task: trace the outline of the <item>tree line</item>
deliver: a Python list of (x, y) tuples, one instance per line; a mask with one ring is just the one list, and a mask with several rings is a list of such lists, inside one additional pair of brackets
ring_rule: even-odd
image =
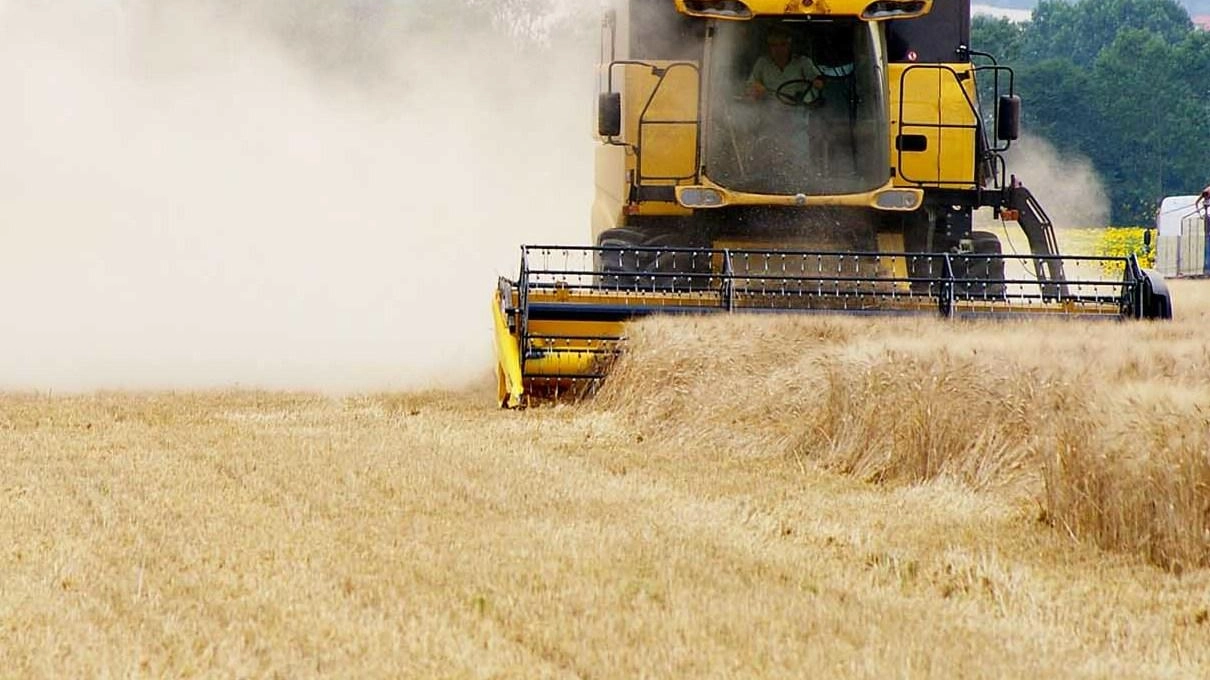
[[(1038, 4), (1038, 0), (982, 0), (984, 1), (976, 0), (978, 3), (1002, 8), (1015, 9), (1032, 9)], [(1210, 12), (1210, 0), (1181, 0), (1180, 4), (1192, 15), (1206, 14)]]
[(1030, 21), (1019, 23), (979, 15), (972, 23), (972, 48), (996, 55), (1000, 64), (1015, 68), (1017, 93), (1024, 99), (1023, 129), (1049, 141), (1061, 152), (1073, 152), (1088, 157), (1103, 180), (1110, 197), (1112, 221), (1117, 224), (1150, 224), (1159, 200), (1165, 195), (1197, 193), (1210, 182), (1210, 167), (1199, 144), (1210, 135), (1210, 35), (1194, 27), (1186, 10), (1174, 0), (1041, 0), (1034, 9)]

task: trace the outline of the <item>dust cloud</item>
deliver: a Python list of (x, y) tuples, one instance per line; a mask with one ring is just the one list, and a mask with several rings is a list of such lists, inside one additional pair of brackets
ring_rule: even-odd
[(1098, 227), (1108, 224), (1110, 202), (1099, 176), (1088, 159), (1071, 153), (1061, 153), (1043, 139), (1024, 134), (1006, 153), (1006, 162), (1009, 173), (1014, 174), (1031, 190), (1042, 204), (1057, 227)]
[(521, 242), (587, 242), (591, 193), (593, 69), (600, 12), (574, 0), (492, 3), (469, 0), (329, 1), (141, 0), (77, 3), (0, 0), (0, 77), (9, 96), (0, 111), (0, 389), (66, 390), (240, 387), (336, 390), (451, 386), (481, 377), (491, 369), (490, 300), (497, 274), (515, 275)]

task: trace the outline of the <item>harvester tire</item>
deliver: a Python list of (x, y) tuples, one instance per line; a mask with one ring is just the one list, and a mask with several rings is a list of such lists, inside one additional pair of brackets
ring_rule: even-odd
[(965, 278), (996, 282), (985, 284), (970, 284), (966, 292), (975, 297), (1003, 297), (1006, 292), (1006, 286), (1003, 282), (1005, 278), (1005, 261), (999, 257), (1003, 251), (998, 237), (993, 233), (981, 231), (971, 231), (969, 238), (972, 244), (972, 255), (977, 256), (981, 255), (996, 256), (995, 259), (983, 260), (977, 257), (968, 260)]
[(655, 252), (644, 252), (643, 248), (668, 249), (692, 248), (693, 244), (682, 234), (665, 230), (620, 227), (603, 231), (597, 239), (597, 246), (605, 248), (620, 248), (619, 252), (607, 252), (598, 254), (597, 270), (602, 272), (601, 283), (610, 287), (647, 289), (690, 288), (695, 286), (693, 278), (677, 276), (677, 274), (709, 273), (709, 256), (704, 251), (700, 254), (673, 251)]

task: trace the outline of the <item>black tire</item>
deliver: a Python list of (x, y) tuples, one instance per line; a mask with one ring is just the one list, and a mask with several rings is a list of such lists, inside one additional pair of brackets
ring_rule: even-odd
[(600, 272), (599, 283), (607, 288), (632, 289), (688, 289), (708, 287), (708, 277), (687, 275), (709, 274), (710, 270), (710, 256), (705, 247), (697, 247), (691, 239), (680, 233), (667, 229), (632, 227), (608, 229), (597, 238), (598, 247), (611, 249), (597, 254), (596, 270)]
[(1143, 306), (1141, 313), (1143, 318), (1153, 320), (1171, 320), (1173, 316), (1171, 297), (1166, 282), (1157, 272), (1147, 269), (1142, 269), (1144, 289)]
[(1002, 298), (1006, 292), (1006, 286), (1003, 282), (1005, 278), (1005, 262), (1002, 256), (1002, 246), (997, 236), (989, 232), (972, 231), (969, 237), (972, 247), (971, 252), (963, 258), (964, 270), (959, 277), (989, 282), (987, 283), (970, 283), (963, 286), (962, 290), (973, 298)]

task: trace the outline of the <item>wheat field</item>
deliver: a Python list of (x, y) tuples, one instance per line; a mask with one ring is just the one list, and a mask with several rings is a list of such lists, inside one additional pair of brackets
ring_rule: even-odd
[(593, 403), (508, 413), (494, 408), (492, 384), (451, 392), (341, 396), (247, 392), (0, 396), (0, 675), (19, 677), (1032, 677), (1206, 677), (1210, 663), (1210, 284), (1177, 281), (1175, 323), (948, 323), (932, 319), (750, 318), (652, 320), (635, 326), (630, 352)]

